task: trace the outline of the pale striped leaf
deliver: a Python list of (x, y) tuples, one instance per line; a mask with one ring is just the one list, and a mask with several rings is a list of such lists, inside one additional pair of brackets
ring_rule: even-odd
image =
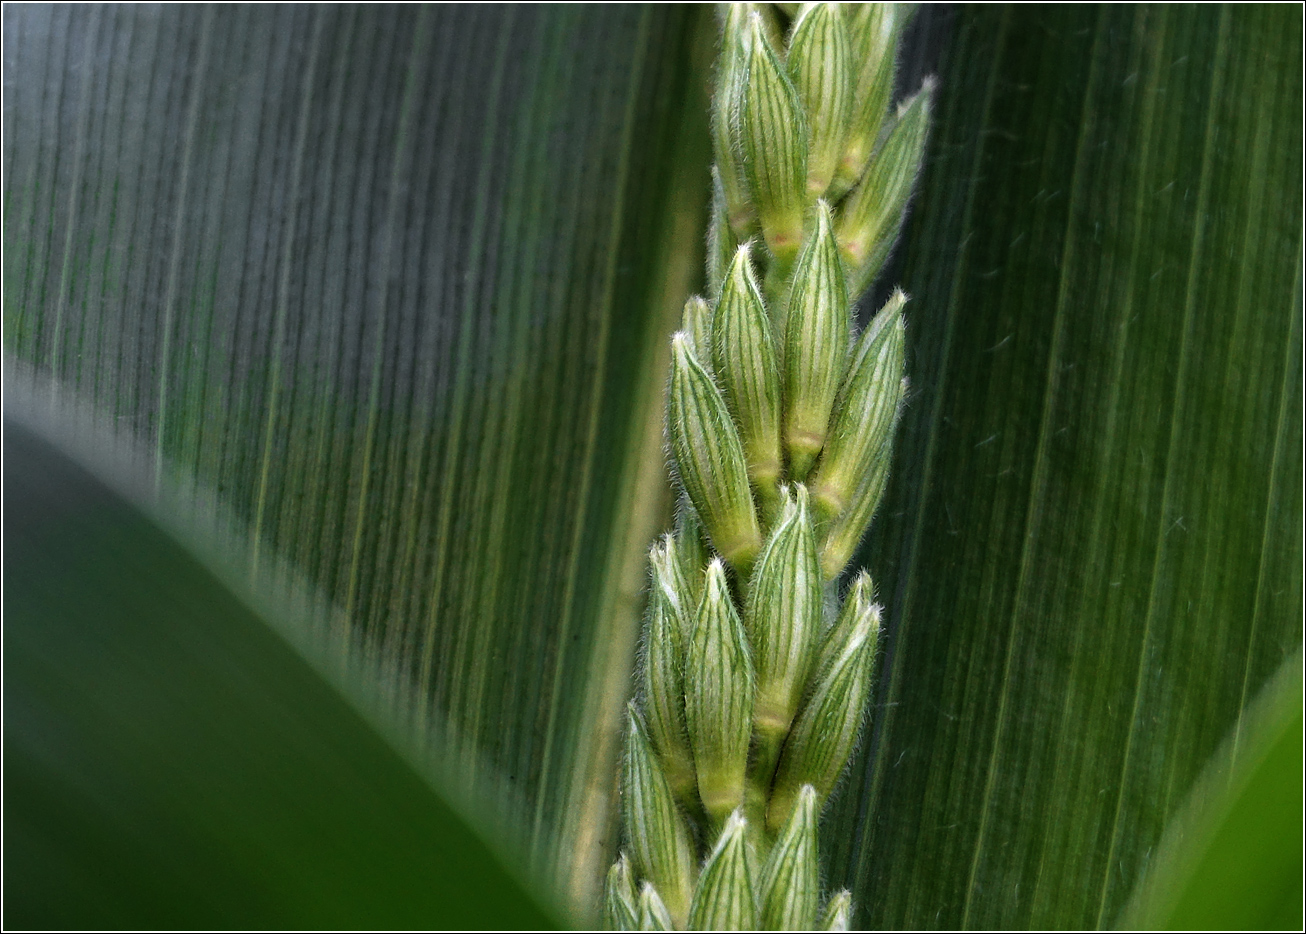
[(276, 559), (290, 562), (349, 620), (350, 646), (389, 659), (397, 714), (420, 733), (425, 722), (450, 723), (477, 781), (501, 781), (513, 794), (505, 804), (543, 871), (556, 865), (581, 904), (596, 904), (618, 743), (615, 728), (628, 686), (646, 547), (664, 520), (665, 482), (659, 450), (667, 335), (699, 271), (709, 155), (701, 91), (686, 68), (696, 20), (676, 8), (52, 6), (4, 8), (4, 345), (151, 448), (156, 480), (179, 468), (183, 480), (213, 490), (249, 531), (250, 578), (257, 583)]

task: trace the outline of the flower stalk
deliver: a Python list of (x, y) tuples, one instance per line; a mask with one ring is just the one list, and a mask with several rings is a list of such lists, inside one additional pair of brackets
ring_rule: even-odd
[(887, 486), (894, 433), (905, 391), (905, 295), (897, 290), (860, 335), (853, 335), (851, 305), (879, 273), (898, 236), (924, 154), (933, 83), (890, 110), (898, 41), (907, 15), (897, 4), (737, 4), (725, 6), (711, 120), (714, 154), (711, 225), (707, 235), (707, 298), (691, 297), (673, 342), (666, 425), (679, 496), (675, 531), (653, 546), (638, 702), (631, 704), (622, 790), (624, 847), (605, 885), (605, 918), (614, 929), (848, 930), (854, 905), (846, 890), (822, 898), (817, 836), (821, 809), (836, 786), (865, 723), (882, 620), (869, 575), (861, 571), (838, 603), (835, 589)]

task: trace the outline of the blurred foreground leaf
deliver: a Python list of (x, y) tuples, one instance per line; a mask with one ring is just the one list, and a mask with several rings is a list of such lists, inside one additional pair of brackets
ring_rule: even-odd
[(534, 928), (555, 923), (460, 816), (274, 628), (144, 512), (52, 445), (32, 424), (5, 417), (4, 924), (13, 928)]
[(1195, 784), (1189, 800), (1180, 808), (1166, 831), (1149, 875), (1142, 881), (1120, 922), (1123, 929), (1301, 930), (1303, 893), (1302, 806), (1303, 761), (1302, 656), (1289, 659), (1252, 704)]

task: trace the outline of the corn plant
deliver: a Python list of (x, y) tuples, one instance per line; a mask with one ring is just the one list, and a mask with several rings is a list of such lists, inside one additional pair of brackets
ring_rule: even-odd
[[(710, 9), (675, 5), (3, 5), (4, 689), (4, 919), (10, 928), (290, 929), (597, 926), (609, 881), (641, 925), (674, 925), (672, 897), (640, 862), (670, 851), (690, 872), (680, 887), (706, 920), (789, 911), (852, 928), (1300, 928), (1301, 402), (1301, 20), (1288, 5), (932, 7), (899, 18), (896, 86), (874, 110), (891, 125), (930, 75), (928, 138), (908, 215), (863, 201), (882, 236), (851, 242), (852, 207), (889, 137), (866, 135), (858, 104), (802, 97), (830, 57), (791, 30), (799, 7), (756, 8), (808, 134), (803, 188), (766, 156), (792, 136), (745, 140), (738, 89), (714, 97), (723, 26)], [(690, 591), (695, 618), (713, 560), (715, 631), (739, 630), (756, 686), (770, 663), (749, 639), (750, 586), (782, 527), (801, 552), (804, 507), (819, 557), (845, 505), (818, 489), (840, 399), (822, 416), (831, 373), (825, 337), (788, 356), (795, 271), (826, 214), (848, 288), (850, 354), (901, 285), (903, 394), (878, 509), (836, 584), (823, 568), (811, 672), (826, 669), (830, 636), (877, 604), (879, 633), (852, 751), (828, 798), (817, 781), (794, 782), (790, 823), (767, 826), (777, 790), (744, 771), (743, 807), (708, 817), (694, 747), (678, 761), (660, 751), (647, 671), (679, 672), (686, 717), (720, 715), (644, 626), (672, 628), (656, 575)], [(743, 466), (757, 525), (709, 530), (666, 427), (674, 334), (720, 394), (742, 450), (759, 450), (725, 379), (742, 358), (714, 358), (713, 316), (743, 281), (734, 321), (760, 296), (774, 344), (780, 454)], [(686, 836), (634, 841), (620, 773), (663, 774)], [(851, 114), (842, 152), (828, 143), (842, 105)], [(654, 752), (640, 765), (624, 753), (639, 729)], [(802, 730), (805, 690), (779, 755)]]

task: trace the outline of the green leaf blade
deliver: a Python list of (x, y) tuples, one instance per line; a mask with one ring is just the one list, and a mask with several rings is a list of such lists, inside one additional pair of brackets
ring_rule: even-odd
[(666, 335), (697, 274), (708, 148), (699, 93), (688, 70), (698, 18), (681, 9), (531, 10), (289, 8), (208, 13), (188, 8), (79, 10), (5, 8), (6, 63), (17, 77), (5, 100), (5, 349), (98, 407), (154, 451), (156, 481), (173, 466), (246, 523), (253, 540), (249, 573), (256, 585), (278, 561), (288, 561), (349, 616), (360, 654), (384, 654), (396, 684), (397, 718), (415, 729), (449, 720), (467, 761), (514, 789), (515, 820), (533, 842), (535, 863), (589, 904), (610, 816), (608, 788), (616, 759), (615, 726), (625, 699), (645, 553), (667, 506), (659, 452)]
[[(918, 304), (908, 356), (912, 387), (889, 493), (863, 556), (880, 579), (891, 622), (876, 733), (828, 820), (859, 825), (851, 841), (831, 841), (835, 866), (847, 860), (861, 926), (1084, 927), (1113, 924), (1166, 820), (1251, 693), (1301, 641), (1299, 446), (1290, 440), (1300, 419), (1300, 23), (1279, 13), (1108, 8), (1029, 18), (1001, 12), (959, 16), (941, 73), (938, 134), (918, 199), (902, 285)], [(1274, 611), (1257, 605), (1272, 590)]]

